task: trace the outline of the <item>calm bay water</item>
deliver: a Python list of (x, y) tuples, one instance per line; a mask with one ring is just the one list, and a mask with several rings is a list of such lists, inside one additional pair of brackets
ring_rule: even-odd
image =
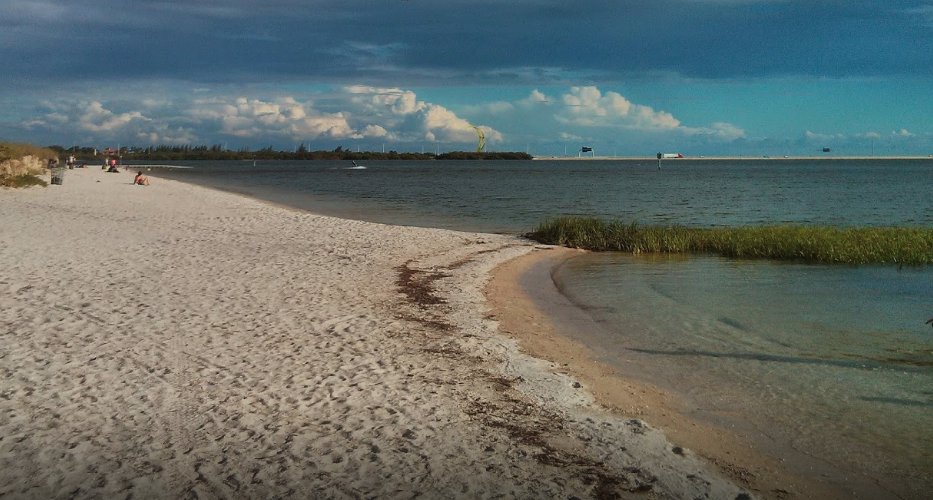
[[(731, 426), (752, 437), (763, 448), (780, 456), (807, 455), (799, 467), (857, 489), (859, 483), (877, 483), (893, 497), (923, 497), (933, 484), (933, 328), (923, 323), (933, 315), (933, 269), (884, 266), (837, 266), (733, 260), (710, 257), (642, 257), (598, 253), (571, 259), (554, 273), (562, 293), (589, 314), (604, 331), (584, 339), (625, 375), (667, 388), (689, 401), (698, 417)], [(402, 162), (360, 162), (366, 169), (347, 169), (349, 162), (192, 162), (193, 169), (157, 171), (157, 175), (244, 193), (316, 212), (378, 222), (492, 232), (524, 233), (548, 217), (567, 215), (594, 216), (643, 224), (677, 224), (689, 226), (737, 226), (754, 224), (897, 225), (933, 227), (933, 161), (929, 160), (835, 160), (665, 161), (659, 170), (655, 161)]]

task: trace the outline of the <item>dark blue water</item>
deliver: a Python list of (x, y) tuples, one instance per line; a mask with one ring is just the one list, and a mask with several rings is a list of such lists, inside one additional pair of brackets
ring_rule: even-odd
[[(923, 323), (933, 315), (933, 269), (884, 266), (833, 266), (714, 258), (596, 254), (573, 258), (554, 273), (562, 292), (598, 322), (604, 332), (583, 339), (627, 376), (667, 388), (690, 402), (697, 417), (740, 428), (777, 456), (800, 452), (826, 466), (819, 473), (839, 479), (851, 473), (907, 498), (933, 486), (933, 328)], [(526, 233), (546, 218), (565, 215), (593, 216), (629, 222), (699, 226), (733, 226), (780, 223), (849, 226), (933, 226), (933, 159), (929, 160), (829, 160), (665, 161), (659, 171), (656, 161), (401, 162), (360, 162), (366, 169), (348, 169), (350, 162), (239, 162), (195, 163), (193, 169), (156, 171), (158, 175), (239, 192), (326, 214), (378, 222), (487, 232)]]
[(417, 161), (358, 162), (366, 169), (348, 169), (350, 162), (231, 162), (194, 162), (195, 169), (166, 172), (165, 176), (249, 193), (335, 214), (348, 214), (371, 221), (492, 232), (526, 233), (547, 217), (574, 215), (605, 217), (629, 222), (711, 226), (730, 226), (767, 223), (850, 225), (933, 225), (933, 159), (892, 162), (831, 160), (815, 161), (666, 161), (659, 170), (655, 161), (529, 161), (497, 162)]

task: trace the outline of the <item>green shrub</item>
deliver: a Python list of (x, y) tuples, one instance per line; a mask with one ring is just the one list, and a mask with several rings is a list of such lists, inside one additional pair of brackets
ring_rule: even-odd
[(38, 185), (47, 186), (46, 182), (36, 176), (46, 171), (45, 167), (48, 160), (57, 157), (56, 153), (50, 149), (26, 144), (0, 142), (0, 186), (7, 187), (22, 187)]
[(43, 161), (57, 157), (57, 155), (53, 150), (29, 144), (5, 142), (0, 142), (0, 162), (16, 159), (20, 159), (29, 156), (33, 156)]
[(34, 186), (48, 187), (48, 183), (44, 180), (36, 176), (28, 174), (23, 175), (13, 176), (0, 176), (0, 187), (9, 187), (18, 188)]

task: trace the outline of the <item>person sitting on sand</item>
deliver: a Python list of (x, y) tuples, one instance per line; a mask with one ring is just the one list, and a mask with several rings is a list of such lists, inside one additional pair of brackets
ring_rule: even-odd
[(148, 177), (144, 176), (142, 172), (140, 171), (139, 171), (136, 176), (134, 180), (134, 184), (137, 185), (150, 185), (150, 183)]

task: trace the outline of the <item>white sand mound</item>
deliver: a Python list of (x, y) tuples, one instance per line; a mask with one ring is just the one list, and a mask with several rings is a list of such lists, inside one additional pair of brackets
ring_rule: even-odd
[(534, 248), (514, 237), (382, 225), (324, 217), (293, 211), (238, 196), (159, 179), (147, 187), (130, 185), (134, 172), (112, 174), (92, 169), (67, 171), (63, 185), (0, 192), (0, 498), (610, 498), (648, 495), (659, 498), (736, 498), (746, 494), (710, 471), (687, 450), (673, 449), (660, 433), (640, 421), (613, 417), (593, 405), (588, 394), (563, 375), (550, 374), (547, 364), (521, 355), (512, 341), (500, 336), (486, 312), (481, 291), (491, 267)]

